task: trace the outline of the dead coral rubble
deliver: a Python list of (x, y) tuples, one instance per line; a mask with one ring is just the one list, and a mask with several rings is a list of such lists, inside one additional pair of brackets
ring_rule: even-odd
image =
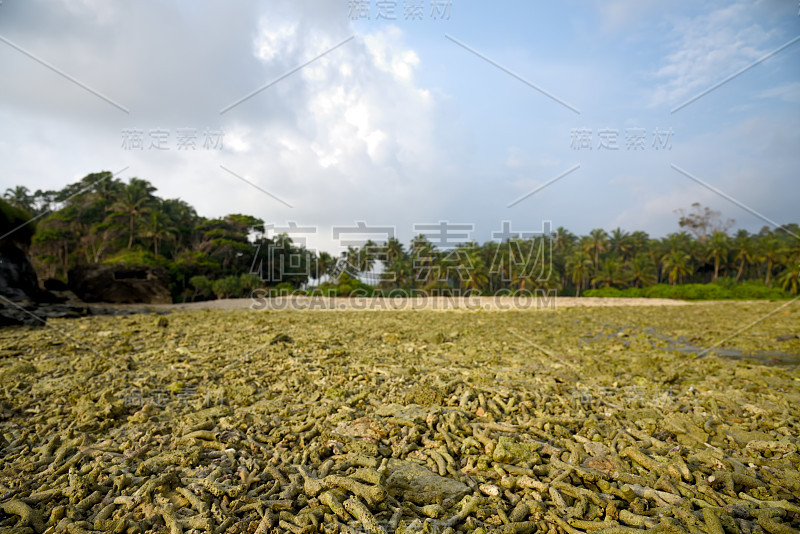
[[(325, 313), (246, 314), (217, 312), (173, 314), (167, 323), (150, 316), (91, 318), (58, 323), (92, 350), (72, 345), (54, 330), (7, 330), (0, 333), (2, 393), (0, 399), (0, 533), (245, 533), (380, 532), (619, 533), (637, 532), (796, 533), (800, 524), (799, 390), (797, 370), (707, 357), (695, 362), (689, 356), (650, 349), (622, 348), (611, 338), (589, 347), (570, 342), (581, 332), (562, 331), (564, 342), (555, 359), (502, 334), (512, 321), (519, 332), (539, 315), (440, 313), (364, 313), (350, 316), (352, 330), (341, 330), (341, 319)], [(433, 324), (448, 331), (447, 341), (428, 345), (425, 337)]]

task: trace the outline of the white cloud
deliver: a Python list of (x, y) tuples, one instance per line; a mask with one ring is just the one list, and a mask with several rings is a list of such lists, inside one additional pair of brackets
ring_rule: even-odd
[[(563, 58), (549, 63), (534, 51), (555, 46), (550, 34), (509, 33), (500, 39), (526, 47), (523, 62), (498, 52), (497, 58), (585, 111), (573, 121), (572, 115), (444, 40), (437, 26), (416, 25), (408, 34), (398, 27), (364, 22), (354, 39), (221, 115), (219, 110), (355, 34), (343, 3), (324, 0), (285, 0), (187, 4), (182, 0), (104, 3), (97, 0), (30, 0), (2, 4), (1, 34), (131, 109), (127, 115), (12, 49), (0, 45), (0, 172), (6, 188), (21, 183), (33, 188), (56, 189), (91, 172), (131, 167), (125, 175), (150, 179), (164, 197), (181, 196), (207, 217), (246, 212), (283, 225), (288, 220), (324, 228), (357, 220), (392, 225), (410, 234), (412, 223), (447, 219), (473, 222), (488, 233), (505, 216), (535, 219), (552, 216), (566, 227), (594, 227), (619, 215), (622, 227), (672, 231), (676, 227), (673, 209), (713, 198), (668, 167), (651, 149), (640, 158), (621, 150), (615, 159), (604, 153), (577, 153), (568, 147), (570, 127), (656, 127), (665, 119), (640, 108), (642, 86), (632, 79), (648, 69), (660, 87), (652, 102), (677, 104), (752, 61), (782, 41), (764, 28), (776, 27), (742, 2), (716, 10), (679, 1), (680, 9), (654, 2), (598, 1), (596, 14), (586, 9), (557, 29), (564, 41)], [(796, 174), (794, 120), (800, 87), (790, 75), (759, 88), (739, 117), (763, 114), (761, 122), (742, 121), (719, 132), (686, 113), (675, 124), (674, 162), (735, 194), (795, 214), (788, 192)], [(165, 152), (121, 150), (120, 130), (128, 128), (187, 127), (225, 129), (223, 151), (176, 151)], [(588, 55), (581, 24), (614, 32), (613, 55), (601, 44)], [(507, 212), (506, 204), (578, 163), (581, 169)], [(291, 209), (219, 169), (221, 164), (295, 206)], [(662, 189), (636, 189), (636, 180), (664, 182)], [(465, 18), (465, 37), (487, 28)], [(751, 190), (763, 183), (777, 184), (772, 190)], [(630, 176), (630, 182), (609, 180), (609, 176)], [(675, 26), (671, 34), (661, 31), (667, 23)], [(662, 63), (650, 60), (662, 51)], [(475, 73), (490, 72), (491, 81)]]
[(693, 18), (686, 16), (674, 21), (673, 33), (675, 37), (661, 66), (651, 76), (662, 83), (654, 92), (651, 102), (653, 106), (676, 105), (719, 82), (767, 53), (767, 44), (775, 33), (766, 30), (752, 20), (747, 11), (749, 7), (748, 3), (739, 2)]
[(788, 83), (769, 89), (763, 91), (757, 96), (760, 98), (776, 98), (786, 102), (795, 103), (800, 103), (800, 82), (791, 82), (793, 83)]
[(291, 54), (295, 51), (296, 35), (296, 25), (287, 23), (271, 24), (270, 18), (264, 16), (259, 23), (259, 33), (254, 43), (255, 52), (257, 57), (267, 62), (271, 61), (281, 54)]
[(365, 44), (373, 59), (375, 66), (385, 72), (391, 73), (397, 81), (411, 82), (414, 70), (419, 65), (420, 59), (414, 50), (399, 50), (398, 46), (402, 38), (402, 32), (399, 28), (392, 26), (387, 31), (367, 35), (364, 39)]
[(596, 3), (597, 11), (602, 22), (601, 27), (607, 31), (618, 31), (622, 29), (627, 29), (634, 26), (651, 13), (654, 9), (663, 8), (665, 4), (656, 0), (639, 0), (635, 1), (625, 0), (601, 0)]

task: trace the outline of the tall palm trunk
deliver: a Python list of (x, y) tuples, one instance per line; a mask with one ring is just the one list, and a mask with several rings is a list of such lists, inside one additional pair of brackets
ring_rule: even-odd
[(134, 217), (132, 213), (129, 217), (129, 242), (127, 248), (130, 249), (132, 248), (133, 237), (133, 233)]
[(769, 286), (771, 279), (771, 274), (773, 262), (771, 256), (768, 260), (766, 273), (765, 284)]

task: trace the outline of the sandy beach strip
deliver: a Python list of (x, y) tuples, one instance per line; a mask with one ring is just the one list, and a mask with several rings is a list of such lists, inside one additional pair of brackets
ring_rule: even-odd
[(309, 310), (392, 311), (419, 310), (450, 311), (458, 310), (469, 311), (544, 311), (562, 308), (582, 307), (645, 306), (683, 306), (692, 304), (682, 300), (647, 298), (588, 298), (548, 296), (540, 295), (524, 297), (394, 297), (334, 297), (290, 295), (270, 298), (253, 298), (225, 299), (188, 303), (149, 305), (116, 305), (125, 308), (144, 308), (156, 310), (190, 311), (195, 310), (241, 310), (248, 309), (255, 311)]

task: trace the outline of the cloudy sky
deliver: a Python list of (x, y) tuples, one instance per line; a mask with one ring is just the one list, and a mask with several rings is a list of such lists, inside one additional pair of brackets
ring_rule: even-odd
[(206, 217), (247, 212), (281, 228), (290, 222), (316, 230), (308, 246), (337, 251), (331, 228), (364, 222), (369, 226), (393, 227), (405, 243), (417, 232), (414, 225), (441, 222), (473, 224), (472, 238), (485, 242), (509, 220), (514, 231), (540, 231), (544, 220), (582, 234), (593, 228), (644, 230), (658, 237), (678, 229), (675, 210), (699, 201), (736, 220), (736, 226), (757, 232), (767, 221), (800, 223), (800, 18), (795, 0), (707, 1), (589, 0), (560, 2), (449, 0), (291, 0), (239, 1), (3, 0), (0, 4), (0, 188), (58, 189), (92, 172), (125, 170), (118, 177), (149, 179), (163, 198), (182, 197)]

